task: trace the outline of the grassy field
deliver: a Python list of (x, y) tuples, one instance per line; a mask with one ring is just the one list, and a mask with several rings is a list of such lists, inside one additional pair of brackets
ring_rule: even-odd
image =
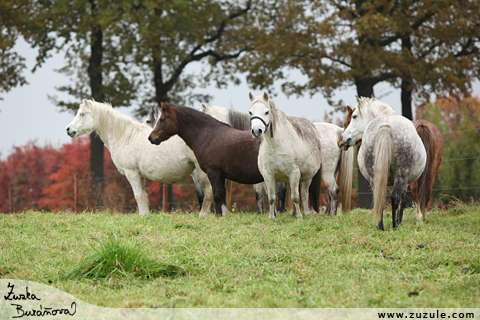
[[(288, 214), (281, 214), (272, 223), (267, 215), (247, 214), (232, 214), (224, 218), (199, 218), (196, 213), (153, 214), (146, 218), (135, 215), (121, 215), (105, 212), (80, 214), (28, 212), (0, 216), (0, 276), (5, 279), (24, 279), (52, 285), (92, 304), (111, 307), (460, 307), (478, 307), (480, 303), (480, 206), (460, 205), (450, 210), (430, 212), (428, 222), (421, 224), (416, 223), (413, 209), (406, 209), (404, 223), (395, 231), (391, 229), (391, 213), (386, 213), (386, 232), (376, 232), (370, 211), (357, 209), (349, 214), (333, 217), (321, 215), (310, 216), (301, 223)], [(149, 258), (163, 263), (181, 267), (185, 272), (177, 276), (146, 277), (134, 273), (114, 274), (106, 278), (65, 280), (64, 276), (79, 266), (84, 259), (93, 254), (106, 239), (135, 248)]]

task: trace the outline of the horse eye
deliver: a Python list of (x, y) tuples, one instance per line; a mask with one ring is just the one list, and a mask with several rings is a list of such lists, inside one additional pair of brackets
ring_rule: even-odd
[(357, 118), (357, 115), (353, 115), (352, 118), (353, 119)]
[(151, 123), (151, 120), (147, 120), (146, 123)]
[(252, 112), (250, 111), (249, 110), (249, 115), (252, 116)]
[(269, 110), (268, 109), (265, 113), (265, 115), (268, 115), (269, 114)]

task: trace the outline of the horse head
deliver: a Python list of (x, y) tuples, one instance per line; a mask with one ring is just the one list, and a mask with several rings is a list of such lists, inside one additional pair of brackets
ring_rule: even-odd
[[(360, 98), (356, 96), (357, 102), (356, 108), (352, 110), (351, 118), (350, 123), (343, 133), (340, 136), (344, 143), (351, 146), (355, 146), (362, 138), (366, 127), (370, 120), (365, 113), (364, 108), (368, 108), (368, 104), (371, 99), (367, 98)], [(367, 106), (363, 105), (367, 102)]]
[(160, 116), (157, 121), (151, 134), (149, 135), (148, 140), (153, 144), (159, 145), (161, 142), (166, 140), (172, 136), (178, 133), (178, 126), (175, 120), (176, 117), (175, 112), (170, 104), (161, 102), (162, 107)]
[[(352, 115), (355, 109), (353, 109), (349, 106), (347, 106), (347, 113), (345, 116), (343, 123), (343, 127), (344, 129), (342, 133), (346, 130), (350, 123), (352, 118)], [(346, 151), (349, 149), (350, 145), (347, 144), (343, 141), (342, 136), (343, 135), (340, 135), (337, 141), (337, 142), (338, 147)], [(362, 140), (360, 138), (360, 140), (356, 142), (355, 146), (361, 145)]]
[(73, 138), (84, 135), (90, 133), (95, 130), (95, 124), (92, 112), (92, 107), (93, 101), (84, 99), (83, 100), (75, 117), (71, 123), (66, 127), (66, 131), (69, 136)]
[(147, 115), (143, 122), (143, 124), (145, 124), (152, 128), (154, 128), (157, 120), (159, 116), (160, 111), (158, 110), (160, 109), (155, 106), (150, 106), (150, 110)]
[(251, 103), (249, 110), (250, 119), (251, 125), (251, 131), (253, 138), (257, 139), (261, 139), (270, 126), (270, 133), (273, 138), (273, 114), (272, 110), (271, 101), (266, 91), (262, 96), (254, 97), (250, 91), (249, 96)]

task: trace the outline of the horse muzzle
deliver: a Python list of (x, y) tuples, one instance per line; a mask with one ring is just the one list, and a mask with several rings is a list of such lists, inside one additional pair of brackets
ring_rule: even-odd
[(252, 127), (251, 132), (253, 138), (258, 140), (262, 138), (264, 133), (264, 132), (261, 128), (253, 129)]
[(161, 142), (159, 138), (152, 139), (151, 135), (150, 137), (149, 135), (148, 139), (151, 143), (156, 145), (160, 145)]
[(75, 130), (71, 130), (68, 126), (66, 129), (67, 135), (68, 135), (73, 138), (75, 137), (77, 132)]

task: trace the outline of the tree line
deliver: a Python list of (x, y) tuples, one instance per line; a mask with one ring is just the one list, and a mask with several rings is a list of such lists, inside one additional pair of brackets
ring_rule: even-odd
[[(431, 95), (461, 97), (471, 94), (471, 81), (479, 78), (480, 20), (480, 0), (256, 0), (168, 0), (105, 1), (101, 0), (3, 0), (0, 5), (0, 22), (2, 26), (0, 37), (0, 97), (14, 87), (26, 84), (24, 58), (13, 49), (16, 42), (21, 37), (39, 52), (33, 71), (41, 67), (55, 49), (65, 51), (65, 65), (60, 71), (71, 77), (71, 83), (57, 89), (71, 95), (72, 101), (54, 101), (61, 110), (75, 110), (82, 97), (111, 102), (113, 106), (129, 106), (135, 101), (139, 102), (135, 114), (144, 115), (149, 105), (166, 101), (189, 105), (197, 101), (208, 102), (212, 97), (196, 93), (195, 88), (214, 83), (219, 89), (239, 81), (239, 75), (244, 73), (251, 88), (272, 91), (274, 84), (281, 83), (283, 92), (288, 95), (323, 94), (329, 101), (335, 111), (344, 106), (344, 102), (335, 99), (335, 91), (354, 85), (359, 96), (375, 96), (374, 86), (384, 81), (401, 90), (402, 114), (412, 119), (412, 100), (425, 103)], [(92, 133), (90, 143), (92, 187), (101, 190), (103, 177), (103, 143)], [(187, 67), (195, 63), (204, 63), (201, 74), (190, 73)], [(368, 183), (359, 174), (359, 194), (368, 190)], [(302, 81), (289, 77), (290, 70), (297, 70), (304, 76)], [(358, 204), (363, 207), (369, 207), (371, 200), (367, 197)]]

